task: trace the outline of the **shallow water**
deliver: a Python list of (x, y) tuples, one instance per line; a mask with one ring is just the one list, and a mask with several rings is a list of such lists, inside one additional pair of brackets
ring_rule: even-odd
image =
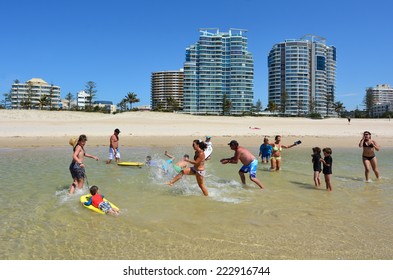
[[(152, 167), (120, 167), (114, 164), (106, 165), (107, 147), (86, 147), (87, 152), (101, 157), (99, 162), (89, 159), (85, 160), (89, 186), (96, 184), (107, 198), (121, 208), (122, 214), (118, 217), (101, 215), (84, 208), (79, 201), (80, 195), (88, 192), (87, 187), (72, 196), (67, 195), (69, 185), (72, 181), (68, 169), (71, 157), (71, 148), (0, 149), (1, 178), (0, 217), (0, 259), (74, 260), (127, 259), (169, 260), (176, 259), (393, 259), (393, 248), (390, 243), (393, 230), (393, 173), (393, 149), (385, 148), (377, 154), (382, 180), (365, 183), (359, 149), (333, 149), (333, 193), (326, 192), (322, 174), (322, 188), (316, 189), (313, 185), (311, 157), (311, 149), (300, 146), (283, 152), (282, 171), (269, 173), (267, 165), (259, 165), (258, 177), (267, 188), (262, 191), (247, 178), (248, 185), (243, 189), (237, 172), (241, 164), (220, 165), (219, 159), (233, 154), (229, 148), (215, 148), (212, 158), (206, 165), (207, 174), (206, 181), (210, 196), (203, 197), (193, 176), (185, 177), (171, 188), (163, 184), (171, 178)], [(164, 148), (121, 148), (123, 161), (144, 161), (146, 155), (151, 155), (157, 162), (165, 162)], [(190, 146), (168, 150), (178, 158), (184, 153), (193, 153)], [(251, 148), (256, 154), (259, 148)]]

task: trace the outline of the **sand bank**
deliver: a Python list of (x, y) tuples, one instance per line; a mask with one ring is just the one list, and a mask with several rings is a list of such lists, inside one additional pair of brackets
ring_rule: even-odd
[(349, 125), (347, 119), (337, 118), (318, 120), (303, 118), (255, 117), (198, 116), (175, 113), (143, 112), (130, 112), (113, 115), (97, 113), (58, 111), (14, 110), (0, 110), (0, 147), (48, 147), (68, 146), (68, 139), (85, 133), (88, 137), (88, 146), (101, 146), (108, 145), (109, 137), (115, 128), (120, 128), (120, 144), (124, 146), (158, 146), (167, 147), (179, 145), (189, 145), (193, 139), (204, 139), (205, 135), (210, 135), (215, 146), (224, 146), (232, 139), (237, 139), (241, 145), (248, 146), (260, 145), (264, 136), (268, 136), (273, 141), (275, 135), (283, 135), (283, 145), (300, 139), (304, 146), (356, 147), (364, 130), (369, 130), (372, 134), (373, 139), (383, 146), (393, 146), (393, 123), (386, 119), (352, 119)]

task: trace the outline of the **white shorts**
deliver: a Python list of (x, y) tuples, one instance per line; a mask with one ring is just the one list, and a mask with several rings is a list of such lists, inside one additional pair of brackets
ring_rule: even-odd
[[(114, 157), (113, 148), (109, 148), (109, 160), (112, 160)], [(116, 149), (116, 156), (115, 154), (116, 159), (120, 159), (120, 154), (118, 149)]]

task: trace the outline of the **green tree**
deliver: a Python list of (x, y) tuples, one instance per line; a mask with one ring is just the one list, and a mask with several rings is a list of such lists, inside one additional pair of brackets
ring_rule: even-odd
[(255, 111), (257, 112), (261, 112), (262, 108), (262, 103), (260, 99), (258, 99), (255, 105)]
[(33, 89), (33, 85), (31, 81), (28, 81), (27, 83), (26, 94), (26, 98), (25, 96), (21, 102), (21, 104), (22, 108), (27, 109), (31, 109), (32, 107)]
[(127, 101), (125, 98), (121, 100), (117, 106), (119, 107), (119, 111), (122, 112), (126, 111), (127, 109)]
[(227, 96), (227, 94), (225, 94), (223, 95), (222, 108), (222, 115), (226, 115), (230, 114), (230, 111), (232, 107), (232, 102)]
[(333, 102), (333, 106), (335, 111), (338, 115), (340, 118), (342, 114), (342, 113), (345, 109), (345, 107), (342, 102), (338, 101), (334, 103)]
[(179, 109), (179, 102), (172, 96), (170, 96), (166, 98), (168, 109), (169, 110), (174, 111), (178, 111)]
[(269, 111), (274, 113), (277, 109), (277, 106), (275, 102), (271, 101), (269, 101), (268, 105), (268, 109)]
[(372, 88), (367, 88), (365, 96), (363, 100), (363, 103), (365, 107), (366, 112), (368, 117), (372, 116), (371, 115), (372, 108), (374, 104), (374, 98)]
[(4, 108), (8, 108), (9, 105), (11, 105), (11, 93), (5, 93), (3, 94), (4, 98), (2, 101)]
[(333, 94), (328, 93), (327, 95), (326, 93), (326, 116), (329, 116), (330, 111), (330, 107), (331, 108), (334, 101), (334, 97)]
[(85, 91), (87, 95), (87, 104), (85, 110), (88, 111), (92, 111), (93, 107), (92, 104), (93, 104), (93, 100), (96, 95), (97, 92), (96, 87), (96, 83), (92, 81), (88, 81), (86, 84), (86, 89)]
[(38, 106), (41, 111), (44, 107), (45, 107), (51, 104), (50, 99), (51, 98), (47, 95), (42, 95), (38, 101)]
[(126, 96), (125, 97), (125, 98), (130, 105), (130, 110), (132, 110), (132, 104), (135, 103), (137, 103), (141, 101), (137, 98), (137, 94), (133, 92), (128, 92)]
[(66, 95), (65, 99), (67, 100), (68, 106), (68, 110), (72, 109), (71, 108), (71, 103), (74, 99), (72, 98), (74, 98), (72, 93), (70, 92)]
[(287, 91), (285, 90), (283, 90), (281, 94), (280, 107), (281, 113), (285, 114), (287, 105), (288, 95)]

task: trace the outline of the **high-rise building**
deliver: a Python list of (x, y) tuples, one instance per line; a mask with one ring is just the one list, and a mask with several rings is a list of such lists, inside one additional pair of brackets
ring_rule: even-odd
[(52, 84), (50, 85), (42, 79), (38, 78), (33, 78), (25, 83), (20, 83), (17, 81), (12, 85), (11, 94), (11, 103), (12, 109), (58, 109), (61, 107), (60, 92), (60, 87)]
[(246, 36), (247, 30), (237, 29), (230, 29), (229, 32), (221, 32), (216, 28), (200, 29), (200, 37), (198, 41), (186, 49), (186, 60), (184, 64), (184, 93), (183, 112), (194, 114), (219, 114), (226, 113), (235, 115), (250, 111), (252, 107), (253, 99), (253, 87), (254, 67), (252, 54), (248, 50), (248, 39)]
[(372, 117), (379, 117), (383, 115), (384, 113), (393, 111), (392, 110), (393, 104), (393, 89), (390, 85), (386, 84), (383, 84), (379, 85), (374, 86), (376, 87), (371, 87), (366, 89), (366, 94), (371, 94), (373, 103), (373, 105), (370, 113)]
[(268, 99), (269, 103), (274, 104), (278, 111), (285, 114), (302, 115), (313, 113), (318, 113), (322, 115), (334, 115), (333, 106), (336, 87), (336, 48), (333, 46), (327, 46), (325, 38), (313, 35), (307, 35), (302, 38), (297, 40), (286, 40), (273, 46), (268, 56)]
[(177, 110), (181, 109), (183, 105), (184, 85), (184, 74), (183, 69), (176, 71), (169, 71), (153, 72), (151, 76), (151, 108), (154, 110)]

